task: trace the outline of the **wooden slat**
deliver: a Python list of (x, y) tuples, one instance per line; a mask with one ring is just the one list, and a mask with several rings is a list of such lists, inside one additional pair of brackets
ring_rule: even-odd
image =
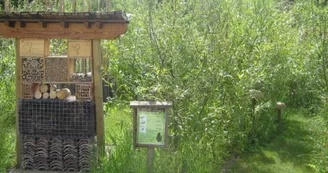
[(58, 23), (48, 23), (47, 28), (43, 28), (37, 23), (26, 23), (25, 28), (11, 28), (0, 22), (0, 36), (8, 38), (61, 38), (84, 39), (114, 39), (127, 31), (128, 25), (127, 23), (112, 23), (108, 24), (104, 23), (101, 28), (97, 28), (96, 24), (91, 25), (90, 28), (85, 27), (84, 23), (78, 24), (80, 23), (71, 23), (68, 28), (64, 28)]
[(101, 49), (100, 40), (97, 39), (92, 41), (93, 51), (93, 63), (94, 63), (93, 67), (94, 85), (94, 89), (96, 108), (96, 124), (97, 142), (99, 154), (100, 157), (104, 156), (105, 152), (105, 148), (104, 127), (104, 123), (103, 102), (103, 92), (102, 83), (101, 64)]
[(16, 161), (18, 168), (21, 164), (21, 154), (22, 144), (22, 140), (21, 136), (19, 132), (19, 118), (18, 111), (19, 107), (18, 106), (19, 100), (22, 96), (22, 82), (21, 84), (22, 78), (22, 74), (21, 76), (22, 71), (22, 67), (20, 55), (20, 39), (16, 39)]
[(20, 43), (19, 52), (20, 56), (29, 57), (44, 57), (45, 51), (45, 41), (42, 39), (20, 39)]
[(68, 43), (68, 55), (70, 58), (83, 57), (92, 57), (92, 49), (91, 44), (92, 46), (91, 40), (69, 40)]

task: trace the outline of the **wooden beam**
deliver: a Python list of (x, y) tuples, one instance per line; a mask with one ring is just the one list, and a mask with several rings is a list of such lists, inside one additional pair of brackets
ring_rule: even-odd
[(98, 39), (92, 41), (93, 51), (93, 66), (94, 86), (94, 94), (96, 106), (96, 126), (97, 142), (99, 154), (101, 157), (105, 155), (105, 146), (104, 127), (104, 123), (103, 102), (103, 96), (102, 79), (101, 66), (102, 68), (101, 55), (101, 49), (100, 40)]
[(128, 27), (128, 23), (103, 23), (101, 28), (99, 28), (95, 25), (91, 25), (90, 28), (85, 27), (84, 23), (70, 23), (68, 28), (64, 28), (60, 23), (47, 23), (47, 27), (43, 28), (37, 23), (26, 23), (24, 28), (12, 28), (10, 22), (7, 24), (10, 26), (6, 26), (6, 24), (0, 22), (0, 36), (8, 38), (59, 38), (90, 39), (114, 39), (123, 34), (127, 31)]
[(19, 105), (18, 107), (19, 101), (20, 97), (21, 99), (22, 93), (22, 82), (21, 84), (22, 78), (21, 73), (22, 67), (20, 55), (20, 39), (16, 39), (16, 159), (17, 167), (20, 167), (21, 163), (21, 158), (22, 142), (22, 138), (19, 132), (19, 117), (18, 113)]

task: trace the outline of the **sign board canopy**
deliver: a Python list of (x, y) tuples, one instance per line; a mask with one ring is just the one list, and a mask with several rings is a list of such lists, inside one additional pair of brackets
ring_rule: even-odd
[(139, 147), (147, 147), (151, 146), (156, 147), (167, 147), (167, 137), (168, 113), (167, 115), (168, 109), (172, 106), (172, 102), (166, 102), (144, 101), (134, 101), (129, 103), (132, 109), (133, 107), (133, 120), (134, 138), (133, 136), (134, 142), (134, 146)]

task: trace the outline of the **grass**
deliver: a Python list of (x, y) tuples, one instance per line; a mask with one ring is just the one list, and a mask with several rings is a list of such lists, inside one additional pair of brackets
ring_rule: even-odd
[(309, 127), (309, 123), (312, 119), (306, 117), (305, 113), (298, 111), (291, 110), (293, 111), (286, 112), (285, 115), (288, 115), (284, 122), (280, 133), (270, 143), (265, 146), (259, 148), (252, 152), (245, 153), (239, 156), (235, 162), (232, 166), (229, 172), (235, 172), (242, 173), (246, 172), (259, 173), (310, 173), (315, 171), (309, 166), (311, 159), (311, 154), (315, 141), (313, 141), (311, 137), (312, 133), (311, 131), (311, 127)]

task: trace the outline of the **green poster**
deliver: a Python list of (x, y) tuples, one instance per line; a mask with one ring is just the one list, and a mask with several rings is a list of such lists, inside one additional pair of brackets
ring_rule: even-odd
[(165, 123), (165, 112), (144, 112), (140, 111), (142, 112), (138, 112), (138, 126), (137, 143), (142, 144), (164, 145)]

